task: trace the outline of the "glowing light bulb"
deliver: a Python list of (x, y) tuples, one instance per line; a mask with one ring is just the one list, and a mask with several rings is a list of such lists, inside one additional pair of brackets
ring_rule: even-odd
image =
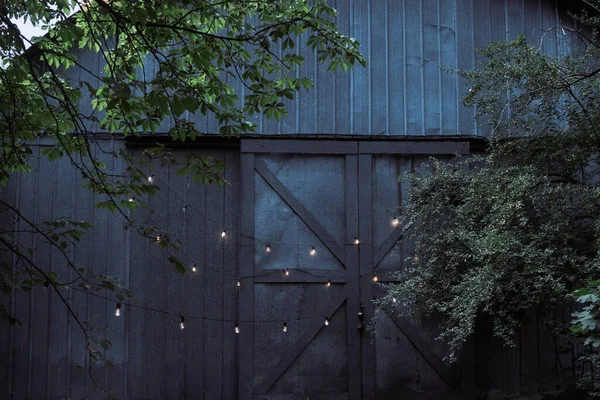
[(324, 325), (327, 326), (329, 325), (329, 321), (328, 317), (325, 317), (325, 320)]
[(179, 325), (181, 330), (182, 328), (182, 331), (185, 327), (185, 320), (183, 316), (181, 316), (180, 319), (180, 323)]
[(394, 303), (398, 302), (397, 301), (397, 300), (394, 296), (392, 299), (393, 304)]
[(283, 325), (283, 329), (282, 329), (284, 333), (287, 332), (287, 322), (284, 322)]
[(265, 252), (269, 253), (271, 251), (270, 244), (267, 244), (265, 250)]
[(194, 263), (191, 269), (193, 273), (194, 271), (194, 274), (197, 270), (197, 265), (195, 264)]
[(135, 197), (132, 197), (127, 200), (130, 202), (134, 202), (135, 201)]
[(236, 322), (235, 325), (234, 332), (237, 334), (241, 333), (240, 332), (239, 323)]
[(237, 284), (236, 283), (237, 287), (241, 287), (241, 282), (239, 278), (238, 277)]
[(313, 246), (310, 251), (309, 253), (312, 257), (313, 256), (316, 254), (316, 250), (314, 246)]
[(372, 281), (373, 280), (375, 282), (379, 281), (378, 280), (378, 279), (377, 275), (373, 275)]
[(121, 314), (121, 304), (119, 303), (117, 303), (115, 311), (115, 316), (119, 317)]
[(327, 283), (326, 284), (327, 287), (330, 287), (331, 285), (331, 279), (328, 279)]
[(187, 211), (187, 207), (189, 206), (185, 205), (182, 209), (182, 212), (185, 213)]
[(153, 174), (152, 174), (150, 175), (149, 175), (147, 179), (148, 181), (148, 183), (152, 184), (154, 179), (153, 176)]
[(394, 226), (398, 226), (399, 224), (399, 220), (397, 216), (394, 216), (392, 220), (392, 225)]
[(283, 271), (286, 276), (289, 276), (290, 274), (288, 270), (286, 269), (283, 270)]
[(157, 235), (155, 239), (157, 242), (161, 241), (161, 235)]
[(355, 237), (354, 243), (355, 245), (359, 245), (360, 241), (359, 241), (358, 237)]
[(224, 238), (226, 237), (226, 232), (224, 229), (221, 234), (221, 237)]

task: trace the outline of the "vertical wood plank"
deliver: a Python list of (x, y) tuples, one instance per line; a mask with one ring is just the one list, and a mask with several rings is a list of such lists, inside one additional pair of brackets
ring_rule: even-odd
[(370, 122), (370, 130), (371, 135), (389, 135), (389, 130), (387, 122), (389, 113), (388, 110), (388, 75), (387, 8), (388, 0), (371, 0), (369, 24), (370, 60), (369, 66), (370, 80), (371, 84), (369, 89), (372, 94), (369, 106), (371, 115)]
[[(359, 234), (358, 185), (358, 155), (347, 155), (345, 161), (345, 203), (346, 213), (345, 217), (346, 223), (345, 260), (347, 280), (346, 289), (348, 294), (346, 311), (347, 315), (347, 324), (348, 380), (349, 399), (361, 399), (361, 375), (361, 333), (366, 334), (365, 329), (359, 330), (357, 315), (360, 309), (360, 298), (355, 294), (359, 292), (360, 279), (359, 274), (359, 252), (362, 245), (362, 238)], [(359, 237), (361, 244), (357, 247), (353, 242), (355, 236)]]
[(225, 163), (226, 167), (225, 178), (232, 185), (225, 187), (224, 209), (225, 225), (233, 231), (225, 245), (225, 255), (223, 269), (223, 316), (224, 320), (222, 325), (223, 345), (223, 398), (236, 398), (238, 391), (238, 376), (237, 365), (238, 351), (237, 340), (239, 336), (235, 334), (231, 321), (238, 320), (236, 277), (239, 271), (239, 254), (240, 238), (239, 233), (241, 187), (240, 176), (240, 160), (238, 151), (225, 151)]
[(439, 19), (440, 13), (438, 1), (424, 0), (422, 4), (423, 54), (423, 94), (424, 110), (423, 123), (424, 127), (423, 132), (426, 135), (439, 135), (441, 128), (441, 118), (440, 87), (441, 83), (440, 78), (440, 59), (441, 55), (439, 41)]
[[(361, 281), (360, 284), (360, 302), (365, 306), (365, 321), (370, 321), (374, 315), (374, 307), (372, 302), (373, 294), (373, 287), (374, 283), (372, 279), (374, 273), (373, 266), (372, 212), (372, 166), (373, 160), (371, 154), (360, 154), (358, 162), (359, 208), (359, 234), (361, 239), (360, 252), (360, 263), (359, 268)], [(370, 399), (375, 398), (376, 391), (375, 370), (375, 361), (374, 348), (369, 335), (363, 335), (361, 343), (362, 359), (362, 372), (363, 394), (363, 399)]]
[[(350, 114), (351, 116), (351, 73), (343, 73), (339, 72), (334, 75), (335, 88), (335, 110), (334, 108), (335, 118), (334, 133), (339, 134), (350, 134), (352, 131)], [(335, 0), (335, 6), (338, 12), (338, 17), (336, 21), (340, 32), (349, 34), (351, 30), (351, 0)], [(363, 68), (357, 66), (354, 68)]]
[(404, 23), (404, 1), (387, 1), (388, 11), (387, 15), (388, 33), (387, 41), (388, 51), (388, 64), (389, 100), (388, 107), (389, 129), (388, 134), (393, 135), (402, 135), (406, 134), (405, 127), (405, 85), (406, 80), (405, 73), (406, 61), (404, 57), (405, 51)]
[(255, 234), (254, 220), (255, 200), (255, 188), (254, 153), (242, 153), (241, 158), (241, 173), (242, 197), (241, 230), (242, 236), (240, 250), (240, 270), (241, 285), (238, 289), (239, 293), (239, 324), (244, 334), (238, 338), (239, 346), (238, 370), (239, 382), (239, 400), (251, 400), (253, 392), (253, 381), (254, 327), (254, 283), (253, 279), (254, 271), (254, 255), (255, 251), (253, 238)]
[[(473, 4), (474, 0), (456, 0), (456, 10), (457, 20), (456, 24), (457, 46), (457, 64), (459, 69), (468, 70), (474, 68), (473, 8)], [(475, 134), (474, 116), (475, 117), (474, 109), (465, 107), (461, 103), (462, 99), (467, 95), (469, 89), (466, 85), (466, 81), (460, 78), (458, 88), (458, 134), (468, 135)]]
[[(223, 355), (223, 344), (222, 340), (223, 330), (223, 274), (225, 249), (234, 234), (230, 229), (226, 237), (222, 238), (220, 233), (225, 229), (223, 208), (224, 204), (224, 189), (212, 184), (206, 187), (207, 214), (211, 222), (207, 230), (206, 243), (206, 264), (204, 290), (204, 310), (203, 314), (206, 319), (203, 322), (205, 343), (203, 359), (206, 365), (212, 368), (203, 368), (204, 378), (204, 399), (222, 399), (223, 373), (222, 369)], [(206, 153), (218, 159), (223, 161), (223, 150), (217, 149)]]
[[(439, 11), (440, 15), (439, 38), (440, 66), (444, 68), (455, 69), (458, 67), (456, 26), (457, 22), (456, 10), (454, 2), (439, 0)], [(457, 76), (453, 73), (440, 70), (441, 90), (441, 133), (444, 135), (453, 135), (459, 132), (457, 110), (459, 106), (459, 100), (457, 96), (459, 88)]]
[[(371, 98), (370, 73), (368, 69), (358, 67), (351, 70), (352, 78), (352, 92), (351, 103), (352, 116), (352, 134), (367, 135), (373, 133), (370, 131), (371, 105)], [(371, 50), (371, 45), (369, 36), (370, 20), (370, 2), (362, 0), (353, 0), (352, 5), (352, 36), (361, 43), (360, 50), (368, 59), (369, 65), (373, 60), (369, 57)]]
[(422, 83), (423, 75), (423, 46), (421, 10), (421, 0), (405, 0), (405, 20), (404, 33), (406, 40), (406, 45), (405, 49), (406, 53), (406, 90), (405, 99), (407, 106), (406, 112), (407, 126), (406, 135), (423, 135), (423, 87)]

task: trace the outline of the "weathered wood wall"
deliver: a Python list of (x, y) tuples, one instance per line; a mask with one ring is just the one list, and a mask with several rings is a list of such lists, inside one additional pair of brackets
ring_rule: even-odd
[[(82, 320), (91, 322), (102, 332), (105, 328), (112, 345), (105, 355), (115, 368), (108, 368), (101, 363), (94, 368), (93, 375), (102, 386), (111, 388), (119, 397), (132, 399), (185, 398), (221, 399), (232, 398), (237, 386), (236, 348), (233, 338), (233, 322), (220, 322), (235, 319), (237, 308), (235, 295), (238, 264), (238, 238), (233, 232), (238, 231), (239, 207), (239, 152), (222, 147), (197, 150), (225, 161), (228, 166), (224, 177), (233, 185), (220, 188), (215, 185), (204, 186), (176, 176), (173, 168), (155, 173), (156, 184), (163, 189), (149, 201), (157, 211), (153, 218), (156, 223), (173, 232), (187, 255), (198, 263), (198, 273), (180, 276), (156, 244), (124, 229), (123, 217), (104, 210), (96, 210), (94, 204), (101, 200), (82, 187), (80, 175), (66, 158), (53, 163), (44, 158), (37, 158), (41, 147), (35, 147), (33, 174), (15, 175), (12, 184), (2, 192), (2, 199), (16, 205), (24, 216), (38, 222), (66, 215), (78, 220), (88, 220), (96, 226), (91, 236), (86, 236), (72, 254), (74, 262), (79, 266), (122, 279), (135, 294), (135, 305), (172, 312), (173, 316), (123, 305), (121, 318), (114, 317), (116, 303), (74, 290), (61, 292)], [(23, 324), (11, 326), (4, 320), (0, 322), (0, 399), (64, 399), (105, 398), (94, 386), (87, 374), (80, 371), (78, 365), (87, 368), (86, 353), (82, 332), (51, 288), (35, 287), (31, 292), (15, 291), (11, 299), (1, 298)], [(75, 278), (60, 254), (41, 241), (33, 242), (31, 233), (20, 233), (17, 244), (36, 245), (36, 262), (64, 277)], [(109, 170), (117, 174), (123, 172), (123, 166), (110, 155), (101, 155)], [(106, 151), (124, 149), (123, 139), (100, 143)], [(187, 318), (185, 330), (179, 330), (179, 315), (202, 317), (207, 320)], [(223, 241), (219, 235), (226, 226), (232, 233)], [(189, 207), (185, 213), (181, 210), (186, 203)], [(98, 295), (111, 297), (111, 292)]]
[[(314, 90), (300, 92), (296, 102), (288, 101), (290, 114), (278, 122), (259, 116), (248, 117), (258, 128), (258, 133), (290, 135), (302, 134), (395, 136), (486, 135), (489, 130), (484, 123), (476, 124), (473, 109), (462, 107), (461, 100), (468, 90), (456, 76), (440, 69), (473, 69), (479, 59), (476, 50), (494, 41), (514, 38), (519, 34), (526, 34), (531, 42), (540, 46), (549, 54), (566, 54), (575, 41), (574, 35), (557, 29), (544, 33), (547, 29), (561, 26), (574, 27), (575, 23), (567, 13), (569, 8), (579, 11), (583, 5), (582, 1), (550, 0), (331, 0), (339, 14), (338, 23), (341, 31), (358, 40), (368, 63), (367, 68), (357, 67), (347, 74), (338, 73), (334, 75), (323, 66), (317, 65), (315, 55), (305, 49), (306, 38), (299, 39), (296, 51), (305, 57), (305, 63), (298, 69), (297, 74), (311, 78), (315, 85)], [(102, 70), (102, 62), (99, 55), (76, 49), (77, 55), (86, 68), (97, 73)], [(218, 123), (213, 119), (188, 114), (201, 132), (218, 133)], [(93, 83), (94, 79), (85, 72), (73, 69), (70, 73), (74, 80), (84, 79)], [(231, 81), (239, 96), (243, 97), (246, 89), (242, 84)], [(145, 70), (151, 76), (156, 68), (149, 57)], [(88, 101), (84, 101), (83, 109), (92, 111)], [(170, 128), (167, 121), (160, 129), (165, 132)]]

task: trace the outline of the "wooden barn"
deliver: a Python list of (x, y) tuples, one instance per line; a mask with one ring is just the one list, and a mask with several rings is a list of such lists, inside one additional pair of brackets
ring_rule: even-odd
[[(121, 304), (120, 317), (115, 316), (116, 302), (107, 294), (65, 292), (73, 309), (108, 335), (111, 344), (105, 355), (113, 365), (95, 364), (92, 374), (122, 399), (238, 399), (242, 400), (359, 399), (482, 399), (500, 393), (518, 393), (539, 385), (537, 378), (574, 365), (574, 350), (556, 355), (553, 339), (533, 312), (519, 334), (516, 348), (503, 348), (492, 335), (483, 332), (470, 342), (455, 364), (445, 360), (447, 349), (437, 338), (437, 326), (432, 322), (388, 317), (371, 303), (382, 292), (373, 278), (385, 283), (411, 253), (410, 246), (398, 241), (402, 229), (393, 220), (407, 199), (408, 188), (396, 180), (403, 171), (416, 171), (431, 155), (447, 159), (479, 150), (489, 128), (475, 120), (475, 111), (460, 105), (466, 91), (457, 78), (439, 67), (471, 69), (478, 60), (476, 48), (523, 33), (550, 54), (566, 54), (575, 39), (559, 30), (545, 31), (556, 26), (576, 27), (568, 11), (584, 7), (584, 1), (534, 0), (334, 0), (340, 30), (359, 40), (368, 65), (345, 74), (327, 72), (308, 51), (301, 73), (312, 77), (316, 87), (289, 104), (289, 115), (279, 122), (255, 117), (259, 133), (231, 139), (220, 137), (216, 120), (193, 120), (206, 135), (192, 144), (172, 146), (176, 157), (190, 150), (225, 160), (227, 186), (196, 184), (167, 168), (154, 170), (155, 184), (162, 189), (148, 201), (157, 210), (153, 218), (183, 242), (183, 253), (197, 269), (183, 276), (175, 272), (158, 246), (123, 228), (123, 218), (93, 207), (100, 200), (82, 186), (81, 179), (65, 158), (52, 162), (38, 156), (31, 174), (16, 175), (1, 194), (31, 220), (42, 221), (65, 215), (92, 222), (95, 228), (72, 253), (76, 263), (122, 279), (134, 294), (134, 302)], [(2, 302), (22, 321), (22, 326), (0, 322), (0, 399), (104, 399), (109, 395), (97, 390), (87, 374), (87, 353), (81, 332), (51, 289), (37, 286), (30, 292), (16, 291)], [(148, 143), (172, 141), (165, 132), (148, 138), (121, 138), (98, 132), (95, 138), (108, 150), (124, 150), (136, 157)], [(19, 243), (36, 246), (35, 256), (56, 273), (71, 274), (54, 250), (25, 231), (18, 236)], [(74, 50), (89, 70), (99, 72), (102, 65), (96, 53)], [(111, 172), (120, 173), (124, 166), (110, 155), (101, 156)], [(75, 82), (91, 78), (82, 70), (71, 68), (68, 78)], [(48, 143), (41, 138), (34, 147), (37, 156)]]

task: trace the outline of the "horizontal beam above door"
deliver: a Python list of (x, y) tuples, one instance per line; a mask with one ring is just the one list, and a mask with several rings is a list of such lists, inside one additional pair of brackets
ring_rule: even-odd
[(408, 141), (404, 140), (360, 141), (309, 139), (241, 139), (241, 153), (268, 153), (305, 154), (410, 154), (437, 155), (465, 155), (470, 153), (470, 143), (466, 141), (454, 141), (437, 139)]

